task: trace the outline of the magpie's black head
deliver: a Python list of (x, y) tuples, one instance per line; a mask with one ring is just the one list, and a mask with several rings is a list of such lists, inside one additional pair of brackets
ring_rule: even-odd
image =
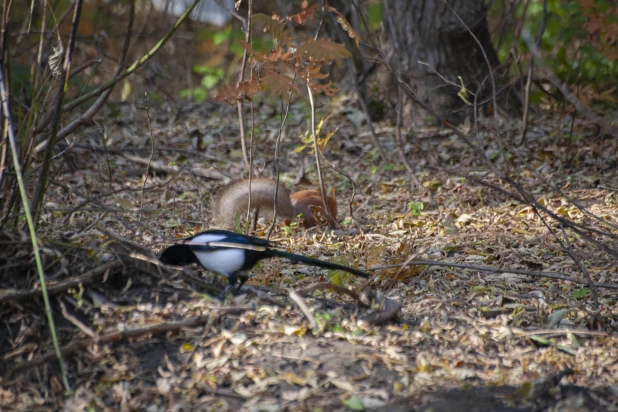
[(166, 249), (162, 254), (159, 259), (162, 262), (168, 264), (182, 266), (188, 265), (192, 263), (200, 263), (196, 256), (191, 250), (191, 248), (187, 245), (177, 244), (179, 245), (173, 245)]

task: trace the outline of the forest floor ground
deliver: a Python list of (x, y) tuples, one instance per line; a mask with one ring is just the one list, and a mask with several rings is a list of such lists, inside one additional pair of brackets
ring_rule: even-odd
[[(146, 107), (126, 104), (109, 106), (98, 125), (81, 130), (70, 148), (55, 160), (53, 181), (47, 190), (39, 234), (60, 344), (65, 350), (66, 369), (75, 397), (66, 397), (48, 330), (28, 237), (3, 232), (0, 278), (0, 410), (267, 410), (436, 410), (618, 410), (618, 295), (615, 289), (598, 287), (596, 302), (583, 271), (566, 251), (569, 245), (595, 282), (618, 286), (617, 267), (612, 252), (618, 232), (618, 142), (599, 135), (594, 127), (576, 122), (569, 140), (569, 122), (560, 117), (534, 117), (524, 146), (514, 145), (520, 126), (517, 122), (501, 122), (501, 140), (490, 131), (491, 121), (479, 125), (484, 150), (494, 168), (507, 173), (563, 223), (506, 194), (520, 194), (447, 129), (427, 127), (407, 136), (404, 149), (395, 143), (393, 126), (376, 124), (378, 137), (391, 159), (383, 162), (351, 102), (344, 99), (320, 107), (320, 112), (331, 115), (322, 132), (338, 129), (324, 150), (326, 186), (336, 188), (341, 230), (277, 226), (271, 238), (282, 249), (360, 268), (398, 266), (373, 270), (371, 281), (273, 259), (256, 266), (244, 294), (221, 301), (210, 299), (203, 288), (224, 286), (226, 282), (195, 268), (184, 274), (149, 262), (170, 241), (210, 228), (212, 194), (225, 182), (243, 175), (235, 110), (210, 104)], [(296, 151), (308, 126), (308, 106), (293, 104), (283, 140), (280, 164), (284, 183), (311, 182), (301, 188), (318, 187), (312, 153)], [(256, 108), (254, 154), (256, 168), (271, 174), (280, 115), (266, 105)], [(367, 319), (382, 310), (374, 304), (363, 306), (353, 297), (369, 289), (402, 305), (395, 317), (380, 325)], [(315, 320), (315, 326), (289, 295), (297, 290)], [(417, 187), (400, 160), (402, 150), (422, 185)], [(404, 265), (416, 260), (447, 262), (460, 266)], [(332, 283), (354, 291), (349, 295), (325, 285)], [(568, 222), (596, 229), (574, 232)], [(265, 236), (267, 225), (258, 225), (257, 236)], [(78, 278), (69, 290), (65, 282)]]

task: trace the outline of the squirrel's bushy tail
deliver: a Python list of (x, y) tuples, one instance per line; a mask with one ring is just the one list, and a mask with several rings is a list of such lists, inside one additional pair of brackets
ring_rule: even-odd
[[(214, 204), (214, 224), (219, 227), (226, 228), (230, 228), (234, 226), (236, 215), (240, 214), (242, 216), (246, 215), (249, 196), (249, 180), (237, 180), (221, 188), (215, 197)], [(277, 186), (276, 182), (272, 179), (268, 178), (253, 178), (251, 186), (251, 206), (253, 210), (258, 210), (260, 215), (270, 217), (272, 216), (275, 194)], [(294, 215), (294, 211), (290, 199), (290, 194), (287, 188), (280, 182), (277, 194), (277, 213), (278, 217), (286, 219), (293, 219)]]

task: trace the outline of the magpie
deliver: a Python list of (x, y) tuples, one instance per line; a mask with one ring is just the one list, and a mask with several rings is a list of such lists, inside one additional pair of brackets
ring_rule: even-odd
[(271, 248), (271, 244), (268, 240), (236, 233), (225, 230), (209, 230), (198, 234), (192, 237), (184, 239), (164, 250), (159, 260), (164, 263), (173, 265), (184, 266), (193, 263), (199, 264), (205, 269), (218, 274), (226, 276), (228, 280), (228, 284), (220, 296), (231, 290), (238, 284), (237, 292), (248, 278), (248, 271), (254, 267), (260, 260), (274, 257), (287, 258), (295, 262), (300, 262), (315, 266), (345, 271), (364, 278), (369, 278), (370, 275), (362, 271), (341, 265), (283, 251)]

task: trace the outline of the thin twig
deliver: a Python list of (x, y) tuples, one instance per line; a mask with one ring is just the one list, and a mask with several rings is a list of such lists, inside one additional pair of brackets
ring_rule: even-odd
[[(237, 109), (239, 121), (239, 127), (242, 153), (245, 166), (250, 168), (250, 163), (247, 152), (245, 130), (244, 113), (242, 100), (240, 99), (237, 103)], [(247, 5), (248, 8), (246, 20), (242, 19), (245, 32), (245, 41), (249, 44), (251, 44), (251, 32), (252, 26), (251, 22), (252, 12), (252, 0), (248, 0)], [(243, 82), (248, 59), (248, 50), (245, 49), (243, 55), (239, 76), (237, 83), (237, 87)], [(249, 170), (250, 175), (253, 170)]]
[[(320, 159), (320, 154), (315, 127), (315, 104), (311, 87), (307, 82), (307, 89), (310, 102), (311, 110), (311, 130), (312, 134), (316, 166), (321, 195), (325, 206), (326, 206), (326, 193), (324, 183), (322, 176), (321, 164)], [(336, 229), (336, 221), (331, 215), (328, 207), (324, 208), (325, 215), (331, 229)]]
[[(256, 230), (258, 218), (259, 211), (259, 207), (255, 207), (253, 216), (251, 218), (251, 209), (253, 173), (253, 164), (254, 156), (253, 158), (254, 138), (254, 122), (253, 101), (250, 102), (251, 124), (250, 138), (249, 153), (249, 165), (248, 188), (247, 210), (246, 221), (246, 234), (250, 234)], [(276, 199), (274, 208), (276, 208)], [(276, 215), (272, 218), (275, 219)]]
[[(277, 210), (277, 203), (279, 189), (280, 175), (279, 153), (283, 134), (283, 130), (289, 114), (289, 110), (291, 103), (291, 99), (293, 90), (291, 87), (288, 94), (287, 104), (284, 111), (283, 104), (283, 100), (280, 98), (281, 106), (280, 123), (275, 148), (275, 174), (276, 184), (273, 204), (273, 217), (272, 222), (267, 231), (266, 238), (269, 239), (276, 224)], [(295, 72), (291, 83), (294, 83), (297, 74)]]
[(591, 277), (588, 271), (581, 261), (574, 252), (571, 243), (563, 225), (561, 225), (561, 229), (565, 240), (566, 246), (563, 250), (567, 253), (580, 269), (586, 278), (592, 295), (595, 309), (599, 311), (599, 306), (598, 295), (597, 290)]
[(513, 334), (519, 337), (524, 337), (538, 335), (557, 335), (570, 334), (586, 336), (597, 336), (602, 337), (611, 336), (606, 332), (593, 331), (585, 329), (560, 328), (556, 329), (542, 329), (529, 331), (517, 330), (511, 330)]
[(77, 327), (83, 332), (94, 340), (95, 343), (98, 343), (99, 339), (98, 335), (90, 328), (74, 316), (67, 311), (66, 306), (62, 300), (58, 300), (59, 305), (60, 305), (63, 316), (70, 322)]
[(354, 211), (353, 206), (355, 198), (357, 194), (356, 192), (359, 186), (353, 178), (348, 174), (337, 168), (332, 164), (325, 159), (326, 163), (332, 170), (341, 175), (345, 177), (352, 185), (352, 194), (348, 203), (350, 217), (352, 221), (356, 222), (354, 215)]
[(413, 168), (408, 159), (406, 155), (405, 146), (405, 142), (402, 135), (401, 131), (403, 112), (403, 93), (399, 87), (397, 89), (398, 98), (396, 110), (396, 117), (395, 136), (397, 144), (399, 150), (400, 158), (405, 167), (409, 177), (411, 177), (414, 183), (413, 184), (412, 190), (417, 189), (422, 190), (423, 188), (422, 184), (419, 179), (416, 175)]
[(151, 144), (151, 151), (146, 168), (144, 175), (140, 200), (140, 211), (138, 219), (138, 222), (141, 223), (145, 189), (149, 174), (150, 174), (151, 166), (154, 156), (154, 139), (149, 111), (148, 96), (148, 92), (144, 92), (145, 98), (146, 112), (149, 132), (149, 136)]
[(321, 13), (320, 20), (316, 29), (313, 40), (315, 41), (318, 39), (319, 33), (323, 25), (325, 13), (326, 4), (326, 0), (321, 0)]
[(298, 306), (300, 310), (310, 323), (309, 327), (312, 331), (317, 329), (317, 323), (313, 315), (308, 307), (305, 302), (299, 294), (292, 289), (290, 289), (288, 293), (288, 297)]
[(240, 14), (236, 13), (234, 10), (229, 8), (223, 4), (222, 4), (220, 0), (214, 0), (216, 4), (223, 8), (242, 23), (243, 29), (247, 30), (246, 29), (247, 25), (247, 20), (243, 18)]
[(70, 78), (72, 78), (89, 67), (92, 66), (96, 64), (100, 64), (104, 61), (101, 59), (95, 59), (83, 63), (72, 70), (70, 74)]
[[(534, 63), (534, 57), (531, 57), (529, 62), (524, 91), (524, 103), (521, 136), (519, 145), (523, 146), (525, 144), (529, 120), (529, 112), (530, 94)], [(543, 0), (543, 11), (541, 25), (538, 36), (537, 35), (536, 45), (539, 46), (545, 29), (547, 18), (547, 0)], [(526, 9), (529, 2), (526, 2)], [(525, 9), (524, 11), (524, 18), (525, 16)]]

